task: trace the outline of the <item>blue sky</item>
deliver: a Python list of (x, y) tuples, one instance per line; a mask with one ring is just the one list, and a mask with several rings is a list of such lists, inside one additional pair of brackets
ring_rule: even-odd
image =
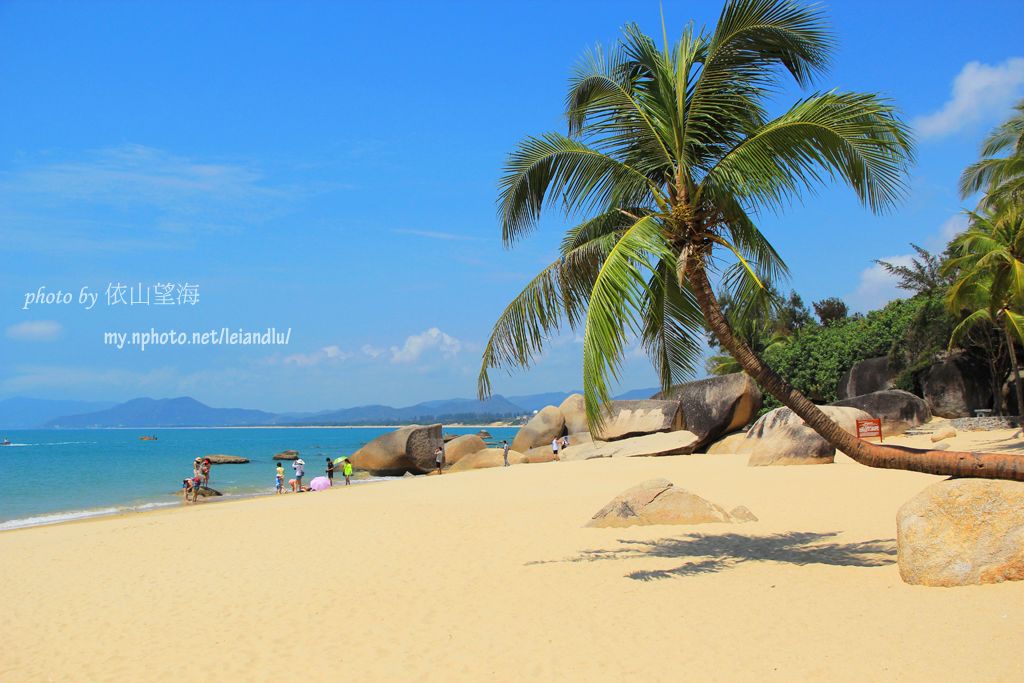
[[(658, 2), (248, 3), (83, 3), (9, 2), (0, 5), (0, 396), (104, 399), (190, 395), (212, 404), (279, 410), (307, 410), (377, 402), (397, 405), (474, 393), (481, 348), (499, 311), (555, 254), (564, 224), (556, 212), (513, 252), (502, 249), (494, 205), (502, 159), (524, 135), (563, 129), (562, 104), (569, 70), (588, 45), (612, 42), (629, 20), (658, 36)], [(871, 216), (844, 189), (828, 189), (760, 223), (791, 267), (794, 286), (808, 301), (840, 295), (856, 310), (869, 310), (898, 294), (871, 261), (907, 258), (911, 241), (936, 249), (962, 223), (955, 179), (976, 154), (980, 139), (1024, 93), (1023, 6), (1018, 2), (867, 2), (828, 4), (839, 45), (833, 69), (817, 87), (879, 91), (894, 99), (917, 131), (919, 147), (908, 200), (889, 216)], [(104, 331), (292, 328), (287, 347), (166, 346), (118, 350), (103, 344)], [(509, 395), (580, 387), (580, 344), (565, 334), (531, 371), (495, 375), (495, 391)], [(199, 285), (199, 302), (193, 306), (108, 306), (105, 293), (109, 283)], [(664, 2), (670, 38), (688, 21), (713, 25), (719, 2)], [(624, 389), (656, 384), (646, 360), (632, 353), (621, 380)], [(75, 304), (24, 306), (25, 294), (39, 289), (73, 291)], [(76, 303), (82, 286), (102, 295), (91, 311)], [(793, 89), (777, 97), (778, 112), (801, 95)]]

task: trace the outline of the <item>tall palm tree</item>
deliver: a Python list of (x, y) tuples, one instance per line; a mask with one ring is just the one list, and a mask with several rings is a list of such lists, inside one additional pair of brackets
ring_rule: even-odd
[(638, 334), (665, 387), (692, 374), (700, 355), (699, 332), (705, 325), (760, 386), (790, 408), (827, 441), (862, 464), (952, 475), (1024, 478), (1024, 465), (1011, 456), (922, 451), (864, 442), (847, 433), (770, 368), (737, 337), (723, 315), (712, 288), (711, 275), (741, 299), (786, 275), (785, 265), (750, 216), (759, 209), (777, 209), (831, 178), (846, 182), (870, 210), (885, 210), (902, 197), (904, 174), (913, 154), (910, 134), (891, 103), (873, 94), (828, 91), (812, 94), (776, 118), (769, 118), (764, 104), (786, 73), (803, 87), (826, 67), (834, 41), (819, 9), (784, 0), (728, 0), (711, 33), (688, 26), (671, 49), (663, 34), (664, 50), (632, 24), (614, 49), (588, 52), (572, 77), (566, 104), (568, 135), (553, 132), (523, 140), (509, 157), (500, 185), (499, 212), (506, 246), (511, 246), (533, 229), (544, 207), (560, 203), (568, 215), (586, 218), (566, 233), (560, 256), (529, 283), (501, 314), (484, 351), (478, 389), (481, 396), (490, 394), (490, 368), (529, 365), (549, 335), (563, 323), (583, 330), (583, 377), (588, 418), (597, 427), (632, 334)]
[[(1019, 203), (1024, 201), (1024, 99), (1015, 106), (1015, 114), (1002, 124), (994, 129), (982, 144), (982, 159), (968, 167), (961, 176), (960, 185), (961, 198), (965, 198), (977, 192), (985, 190), (986, 194), (981, 203), (983, 207), (1009, 202)], [(1006, 153), (1003, 157), (997, 156)]]
[(945, 265), (946, 270), (959, 273), (957, 279), (950, 287), (947, 296), (947, 304), (954, 313), (966, 312), (963, 319), (954, 329), (950, 341), (951, 348), (971, 329), (985, 323), (993, 325), (1005, 334), (1016, 394), (1018, 416), (1024, 411), (1024, 385), (1020, 376), (1015, 345), (1024, 342), (1024, 237), (1024, 207), (1016, 205), (990, 207), (981, 213), (970, 213), (970, 223), (968, 229), (956, 237), (951, 244), (951, 250), (954, 255)]

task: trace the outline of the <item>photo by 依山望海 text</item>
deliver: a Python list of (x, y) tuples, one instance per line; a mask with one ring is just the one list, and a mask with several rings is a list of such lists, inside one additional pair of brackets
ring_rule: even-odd
[(166, 282), (125, 284), (119, 281), (108, 283), (105, 291), (93, 290), (87, 286), (83, 286), (76, 292), (70, 289), (49, 290), (46, 286), (40, 286), (37, 290), (25, 292), (22, 311), (34, 306), (71, 305), (76, 303), (89, 311), (99, 303), (101, 296), (105, 298), (106, 306), (194, 306), (199, 303), (200, 295), (198, 284), (187, 282)]

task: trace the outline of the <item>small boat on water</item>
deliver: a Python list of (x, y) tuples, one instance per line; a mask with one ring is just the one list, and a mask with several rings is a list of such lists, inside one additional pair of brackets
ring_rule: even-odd
[(8, 446), (13, 445), (11, 441), (5, 437), (1, 442), (0, 440), (0, 446)]
[(157, 436), (153, 435), (151, 436), (140, 436), (139, 439), (145, 441), (154, 441), (158, 440)]

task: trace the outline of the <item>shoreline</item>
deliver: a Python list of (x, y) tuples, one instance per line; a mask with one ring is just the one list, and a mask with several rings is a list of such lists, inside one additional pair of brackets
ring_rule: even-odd
[[(164, 502), (158, 501), (146, 502), (133, 505), (106, 506), (97, 508), (88, 508), (42, 513), (0, 521), (0, 535), (20, 531), (70, 524), (77, 524), (113, 518), (132, 517), (159, 512), (167, 512), (179, 509), (187, 509), (232, 503), (278, 495), (273, 489), (267, 491), (235, 493), (228, 493), (203, 499), (199, 504), (186, 502), (176, 494), (172, 494), (177, 500)], [(351, 486), (363, 486), (368, 484), (388, 482), (389, 478), (372, 477), (365, 479), (353, 478)], [(36, 522), (9, 526), (11, 523), (31, 520), (41, 520)], [(282, 496), (294, 495), (292, 491), (285, 491)], [(324, 492), (340, 488), (338, 484)], [(403, 477), (392, 477), (397, 480)], [(324, 493), (318, 490), (313, 493)]]

